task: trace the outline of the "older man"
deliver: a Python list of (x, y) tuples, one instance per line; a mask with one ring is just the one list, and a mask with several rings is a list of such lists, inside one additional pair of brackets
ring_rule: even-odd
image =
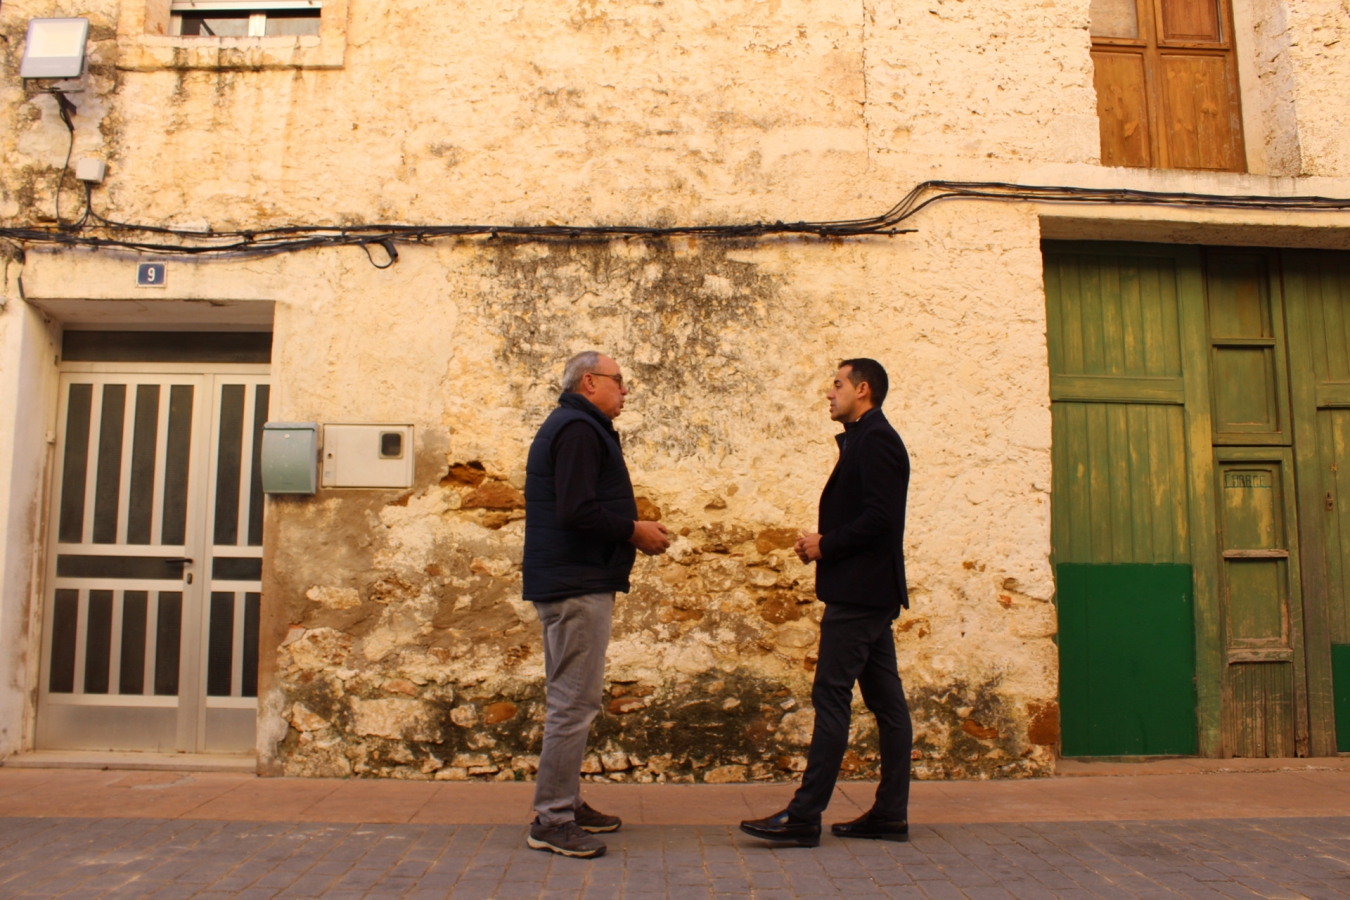
[(828, 395), (831, 417), (845, 428), (836, 438), (841, 454), (820, 498), (819, 532), (804, 533), (794, 548), (803, 562), (816, 562), (816, 594), (825, 604), (812, 697), (816, 720), (802, 782), (788, 808), (770, 817), (741, 822), (741, 829), (752, 836), (785, 845), (818, 846), (822, 814), (831, 798), (847, 746), (854, 684), (859, 684), (865, 705), (876, 717), (880, 743), (881, 777), (872, 809), (856, 820), (831, 826), (834, 836), (902, 841), (908, 840), (907, 810), (912, 746), (912, 724), (898, 668), (891, 623), (908, 604), (903, 553), (904, 524), (911, 463), (902, 440), (880, 410), (889, 388), (887, 373), (876, 360), (861, 358), (841, 361)]
[(543, 628), (547, 697), (546, 721), (534, 802), (537, 815), (526, 840), (530, 847), (581, 859), (602, 856), (607, 846), (593, 834), (618, 830), (621, 820), (595, 811), (580, 796), (580, 772), (592, 723), (601, 708), (605, 659), (616, 591), (627, 591), (636, 549), (655, 556), (670, 546), (666, 528), (658, 523), (639, 521), (633, 489), (613, 421), (622, 411), (628, 391), (618, 364), (608, 356), (587, 350), (566, 362), (559, 402), (535, 435), (527, 460), (525, 544), (523, 566), (523, 597), (535, 603)]

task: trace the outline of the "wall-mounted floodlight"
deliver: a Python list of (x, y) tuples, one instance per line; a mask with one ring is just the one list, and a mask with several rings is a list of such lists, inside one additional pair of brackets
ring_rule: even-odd
[(86, 44), (90, 21), (86, 18), (37, 18), (29, 21), (24, 52), (19, 73), (21, 78), (79, 78), (83, 73)]

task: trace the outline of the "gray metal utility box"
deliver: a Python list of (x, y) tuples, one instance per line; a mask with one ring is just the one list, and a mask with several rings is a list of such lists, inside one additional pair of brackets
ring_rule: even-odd
[(317, 488), (319, 423), (269, 422), (264, 425), (260, 460), (263, 492), (271, 494), (314, 494)]

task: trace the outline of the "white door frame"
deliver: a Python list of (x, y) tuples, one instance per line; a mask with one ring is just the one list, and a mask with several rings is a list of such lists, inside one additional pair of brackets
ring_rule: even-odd
[[(48, 528), (40, 631), (32, 645), (41, 654), (36, 737), (38, 748), (79, 742), (55, 723), (62, 707), (77, 707), (111, 723), (112, 743), (123, 722), (127, 744), (136, 745), (136, 731), (158, 715), (162, 733), (166, 709), (173, 709), (172, 748), (141, 746), (107, 747), (86, 745), (86, 749), (173, 749), (183, 753), (209, 750), (208, 717), (214, 708), (226, 717), (256, 716), (256, 698), (240, 696), (240, 665), (245, 590), (257, 591), (256, 583), (213, 581), (213, 532), (217, 467), (221, 387), (226, 383), (252, 386), (268, 383), (269, 364), (149, 363), (66, 363), (61, 365), (56, 454), (50, 473)], [(171, 546), (152, 543), (160, 537), (169, 397), (163, 390), (157, 430), (151, 544), (126, 545), (127, 509), (131, 473), (134, 379), (137, 374), (160, 384), (192, 384), (194, 388), (184, 544)], [(58, 574), (58, 558), (75, 549), (95, 556), (190, 558), (181, 579), (116, 580), (114, 599), (107, 693), (83, 693), (86, 628), (90, 589), (107, 589), (109, 583)], [(154, 635), (148, 601), (144, 694), (121, 695), (118, 690), (121, 620), (126, 590), (145, 591), (157, 610), (159, 591), (182, 592), (177, 697), (154, 695)], [(128, 384), (123, 429), (116, 543), (92, 543), (92, 536), (102, 405), (98, 384)], [(73, 382), (94, 384), (86, 471), (84, 521), (79, 545), (60, 542), (60, 512), (70, 387)], [(206, 698), (209, 627), (208, 607), (213, 589), (234, 592), (232, 684), (229, 696)], [(72, 692), (51, 693), (51, 638), (57, 590), (78, 590), (74, 681)], [(220, 555), (261, 558), (261, 547), (247, 547), (247, 487), (251, 480), (251, 454), (243, 452), (240, 461), (240, 535), (245, 545)], [(245, 388), (245, 429), (251, 423), (256, 391)], [(69, 708), (63, 713), (76, 724), (84, 713)], [(189, 635), (199, 635), (196, 647), (189, 646)]]

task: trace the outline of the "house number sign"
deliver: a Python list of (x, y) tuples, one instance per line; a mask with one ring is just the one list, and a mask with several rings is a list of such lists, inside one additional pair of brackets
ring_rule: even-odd
[(162, 263), (143, 263), (138, 265), (137, 276), (137, 285), (141, 287), (165, 287), (166, 264)]

